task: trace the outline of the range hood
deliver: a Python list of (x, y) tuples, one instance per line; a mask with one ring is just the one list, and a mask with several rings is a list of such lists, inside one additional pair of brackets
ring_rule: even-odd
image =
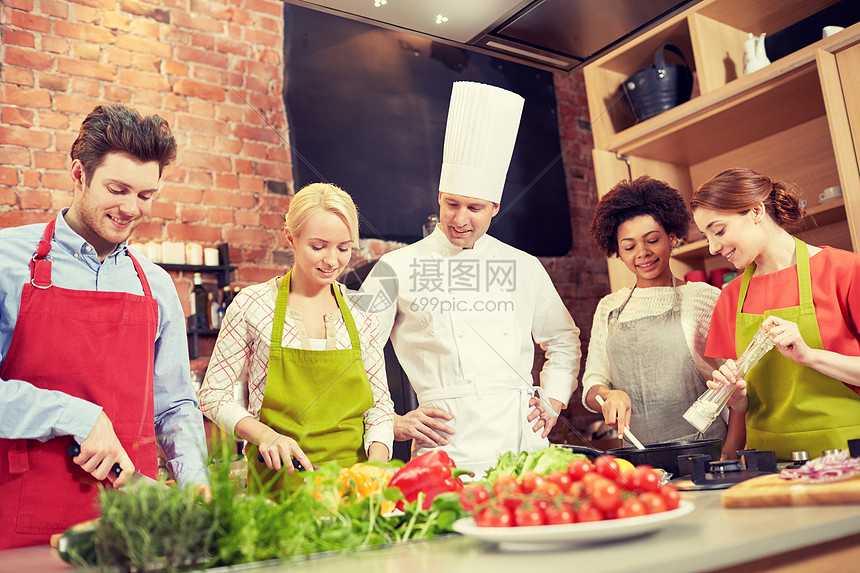
[(700, 0), (284, 0), (290, 4), (321, 11), (400, 31), (420, 35), (444, 43), (474, 50), (501, 58), (552, 71), (570, 71), (583, 65), (640, 34)]

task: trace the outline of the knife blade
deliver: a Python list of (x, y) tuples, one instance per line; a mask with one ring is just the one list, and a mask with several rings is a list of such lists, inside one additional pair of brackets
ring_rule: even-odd
[[(123, 489), (130, 484), (139, 484), (151, 487), (167, 488), (168, 486), (150, 477), (135, 471), (128, 479), (125, 485), (120, 487), (119, 489)], [(74, 457), (80, 454), (80, 446), (77, 442), (73, 442), (67, 449), (67, 453), (70, 457)], [(121, 467), (118, 463), (114, 463), (110, 471), (118, 477), (123, 471)]]

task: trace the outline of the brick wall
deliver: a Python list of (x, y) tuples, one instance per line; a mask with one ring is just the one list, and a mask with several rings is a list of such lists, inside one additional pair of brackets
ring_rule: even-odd
[[(230, 246), (231, 262), (239, 267), (232, 277), (240, 287), (281, 273), (290, 260), (281, 231), (283, 218), (293, 191), (286, 114), (282, 97), (283, 4), (272, 0), (2, 0), (0, 32), (0, 228), (50, 220), (71, 201), (68, 152), (83, 118), (98, 103), (123, 102), (145, 113), (157, 113), (169, 121), (180, 147), (176, 163), (165, 171), (162, 188), (149, 220), (138, 227), (134, 241), (194, 241), (210, 247), (226, 241)], [(592, 145), (581, 73), (555, 75), (563, 155), (573, 222), (573, 249), (568, 256), (542, 259), (582, 332), (586, 348), (592, 313), (600, 296), (609, 291), (604, 261), (591, 244), (588, 228), (596, 197), (590, 152)], [(190, 276), (176, 275), (177, 290), (184, 301), (189, 297)]]

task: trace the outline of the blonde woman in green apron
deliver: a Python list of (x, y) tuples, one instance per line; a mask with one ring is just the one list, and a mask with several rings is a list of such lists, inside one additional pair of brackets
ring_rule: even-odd
[(846, 449), (847, 440), (860, 437), (860, 255), (834, 248), (810, 246), (788, 232), (797, 227), (804, 214), (799, 206), (800, 190), (747, 169), (728, 169), (700, 186), (690, 201), (697, 226), (706, 234), (711, 254), (721, 254), (744, 274), (724, 287), (712, 318), (706, 351), (709, 356), (736, 359), (760, 327), (768, 331), (776, 346), (746, 375), (746, 380), (735, 380), (735, 361), (729, 360), (714, 374), (709, 386), (737, 382), (738, 388), (729, 402), (734, 412), (746, 413), (746, 448), (775, 451), (778, 460), (788, 460), (793, 451), (807, 450), (814, 458), (824, 449)]
[(292, 197), (285, 225), (286, 242), (294, 254), (294, 266), (287, 275), (242, 289), (227, 310), (199, 396), (202, 411), (224, 429), (247, 441), (248, 489), (282, 492), (301, 479), (300, 472), (331, 460), (346, 466), (366, 460), (388, 461), (393, 439), (394, 406), (388, 391), (378, 319), (350, 305), (345, 287), (334, 280), (346, 269), (358, 240), (358, 216), (353, 202), (347, 193), (330, 184), (311, 184)]
[[(706, 388), (706, 381), (717, 364), (704, 358), (704, 349), (712, 311), (720, 290), (704, 282), (686, 282), (673, 275), (669, 264), (672, 248), (678, 239), (686, 234), (690, 221), (685, 202), (676, 190), (664, 182), (644, 176), (632, 181), (621, 181), (600, 199), (592, 221), (591, 232), (596, 244), (609, 257), (617, 255), (635, 277), (635, 287), (621, 289), (604, 297), (599, 303), (595, 313), (583, 381), (583, 403), (588, 410), (602, 413), (606, 423), (618, 429), (619, 438), (627, 428), (645, 444), (697, 438), (695, 429), (682, 418), (684, 412)], [(706, 438), (725, 439), (727, 430), (727, 421), (721, 418), (709, 428)], [(602, 406), (596, 401), (599, 395), (604, 401)]]

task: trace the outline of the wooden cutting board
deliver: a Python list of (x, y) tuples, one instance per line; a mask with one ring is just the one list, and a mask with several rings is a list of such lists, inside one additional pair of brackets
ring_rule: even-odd
[(838, 482), (819, 484), (811, 484), (803, 480), (786, 480), (779, 478), (777, 474), (768, 474), (747, 480), (733, 486), (724, 491), (721, 497), (722, 505), (727, 508), (792, 506), (860, 504), (860, 478)]

